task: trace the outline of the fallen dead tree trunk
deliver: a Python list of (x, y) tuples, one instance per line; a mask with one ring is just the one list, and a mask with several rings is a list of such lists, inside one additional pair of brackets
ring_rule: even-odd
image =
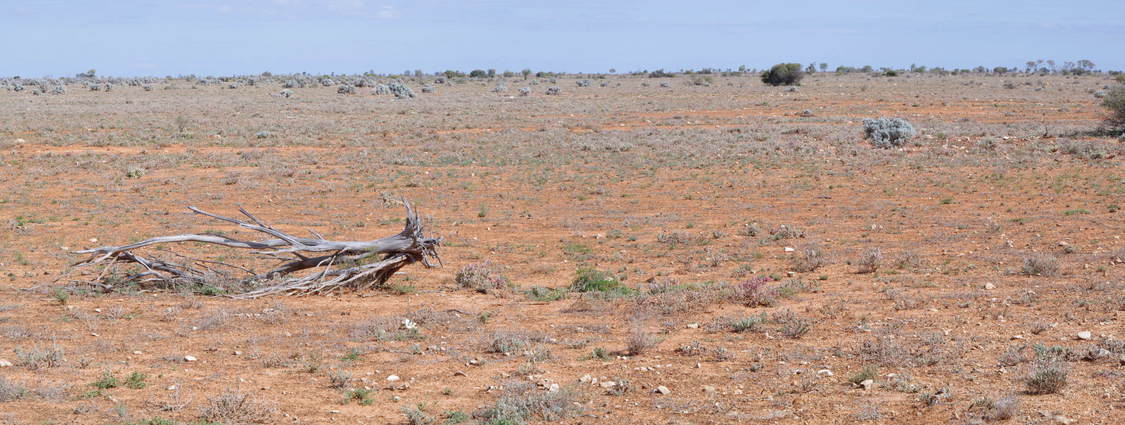
[[(441, 263), (437, 250), (443, 239), (425, 237), (423, 224), (410, 204), (403, 200), (407, 215), (404, 230), (396, 235), (369, 241), (329, 241), (318, 235), (314, 238), (299, 237), (279, 230), (263, 222), (244, 209), (239, 210), (249, 221), (218, 215), (188, 206), (195, 213), (269, 235), (272, 239), (250, 241), (212, 234), (186, 234), (156, 237), (123, 246), (107, 246), (79, 251), (75, 254), (91, 254), (88, 258), (74, 264), (72, 269), (91, 266), (101, 266), (102, 270), (95, 279), (85, 283), (110, 291), (120, 284), (144, 284), (174, 288), (186, 285), (211, 286), (216, 282), (234, 282), (234, 286), (245, 290), (227, 295), (236, 298), (255, 298), (274, 294), (301, 295), (320, 294), (337, 290), (360, 290), (380, 286), (402, 267), (419, 261), (428, 268)], [(257, 273), (248, 268), (223, 262), (193, 258), (167, 251), (162, 252), (177, 257), (175, 262), (151, 256), (143, 256), (134, 252), (142, 248), (184, 242), (203, 243), (238, 249), (248, 249), (255, 254), (276, 260), (280, 263), (269, 271)], [(140, 265), (139, 270), (122, 278), (107, 279), (114, 271), (114, 267), (122, 263)], [(235, 278), (230, 274), (233, 270), (245, 277)]]

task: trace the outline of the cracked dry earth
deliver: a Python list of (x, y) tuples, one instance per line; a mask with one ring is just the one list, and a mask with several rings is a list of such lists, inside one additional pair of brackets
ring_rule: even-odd
[[(609, 76), (607, 87), (580, 87), (561, 76), (561, 95), (544, 96), (546, 81), (525, 97), (490, 91), (494, 83), (457, 82), (404, 101), (368, 94), (338, 95), (333, 87), (295, 89), (293, 98), (275, 98), (280, 83), (225, 89), (176, 79), (148, 93), (135, 86), (54, 96), (0, 93), (0, 325), (0, 424), (239, 423), (300, 424), (468, 423), (665, 424), (789, 423), (958, 424), (981, 423), (1121, 423), (1125, 418), (1125, 215), (1125, 171), (1121, 139), (1092, 135), (1105, 115), (1090, 92), (1112, 83), (1108, 76), (871, 76), (815, 74), (796, 90), (763, 86), (755, 77), (715, 77), (712, 86), (695, 86), (678, 76), (664, 89), (648, 78)], [(378, 291), (232, 301), (211, 288), (166, 289), (121, 283), (110, 293), (82, 284), (100, 271), (82, 268), (61, 279), (79, 249), (189, 231), (253, 236), (190, 214), (188, 204), (226, 215), (244, 207), (282, 230), (337, 239), (375, 239), (401, 230), (402, 208), (382, 202), (385, 196), (408, 198), (418, 207), (432, 235), (444, 237), (443, 268), (406, 267)], [(884, 116), (907, 118), (921, 133), (903, 149), (876, 150), (863, 137), (861, 119)], [(188, 244), (171, 250), (261, 269), (270, 264), (244, 253)]]

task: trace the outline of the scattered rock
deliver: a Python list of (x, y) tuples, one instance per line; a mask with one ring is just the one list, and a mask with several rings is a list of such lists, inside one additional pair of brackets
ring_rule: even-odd
[(995, 289), (996, 286), (991, 282), (987, 282), (984, 286), (984, 289), (989, 290)]
[(795, 252), (795, 248), (791, 247), (784, 247), (784, 252)]
[(717, 388), (713, 386), (709, 385), (705, 385), (701, 387), (704, 393), (713, 394), (717, 392)]
[(599, 384), (602, 388), (607, 389), (611, 389), (617, 386), (617, 383), (614, 381), (603, 381)]
[(12, 367), (13, 365), (14, 364), (5, 359), (0, 359), (0, 368)]
[(670, 390), (667, 387), (663, 386), (659, 386), (652, 392), (664, 395), (670, 394)]
[(700, 327), (699, 323), (690, 323), (686, 325), (687, 328), (692, 329), (697, 329)]
[(1077, 333), (1077, 338), (1081, 340), (1091, 340), (1092, 338), (1092, 333), (1089, 331), (1082, 331)]
[(1074, 420), (1061, 415), (1056, 415), (1054, 418), (1055, 421), (1059, 423), (1064, 425), (1068, 425), (1074, 423)]
[(874, 386), (874, 382), (872, 379), (868, 379), (863, 381), (859, 384), (866, 390), (870, 390)]
[(396, 375), (390, 375), (385, 379), (389, 382), (395, 382), (400, 380), (400, 377)]
[(823, 370), (819, 370), (816, 372), (818, 376), (833, 376), (834, 374), (831, 370), (825, 369), (821, 369)]
[(189, 355), (185, 355), (182, 359), (186, 362), (194, 362), (198, 360), (196, 357)]

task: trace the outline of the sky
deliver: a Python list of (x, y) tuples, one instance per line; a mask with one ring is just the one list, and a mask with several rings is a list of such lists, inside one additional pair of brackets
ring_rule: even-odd
[(836, 65), (907, 67), (912, 64), (950, 68), (1022, 66), (1029, 60), (1052, 59), (1059, 63), (1089, 59), (1101, 70), (1125, 70), (1125, 0), (1072, 0), (815, 1), (789, 0), (757, 1), (466, 0), (462, 1), (417, 0), (0, 0), (0, 34), (5, 58), (0, 60), (0, 76), (70, 76), (94, 68), (100, 76), (228, 75), (305, 72), (312, 74), (460, 70), (482, 69), (593, 72), (748, 67), (761, 69), (778, 62), (827, 63), (834, 69)]

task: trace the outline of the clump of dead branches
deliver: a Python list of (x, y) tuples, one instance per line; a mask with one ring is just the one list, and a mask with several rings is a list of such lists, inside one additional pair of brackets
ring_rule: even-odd
[[(95, 266), (102, 267), (94, 279), (75, 282), (93, 286), (105, 291), (112, 291), (123, 285), (137, 285), (162, 288), (215, 287), (217, 282), (235, 298), (255, 298), (273, 294), (302, 295), (321, 294), (341, 290), (361, 290), (381, 286), (402, 267), (417, 262), (429, 267), (441, 264), (437, 249), (443, 239), (425, 237), (423, 224), (410, 203), (403, 200), (407, 215), (404, 229), (396, 235), (369, 241), (330, 241), (317, 234), (310, 238), (295, 236), (272, 227), (240, 207), (240, 212), (247, 220), (223, 216), (189, 206), (194, 213), (268, 235), (270, 239), (251, 241), (213, 234), (186, 234), (156, 237), (123, 246), (106, 246), (74, 252), (91, 256), (74, 264), (72, 269)], [(165, 250), (143, 255), (136, 252), (143, 248), (184, 242), (203, 243), (238, 249), (249, 249), (253, 253), (278, 262), (273, 268), (264, 272), (255, 272), (249, 268), (220, 261), (195, 258)], [(132, 266), (130, 272), (120, 276), (120, 265)]]

